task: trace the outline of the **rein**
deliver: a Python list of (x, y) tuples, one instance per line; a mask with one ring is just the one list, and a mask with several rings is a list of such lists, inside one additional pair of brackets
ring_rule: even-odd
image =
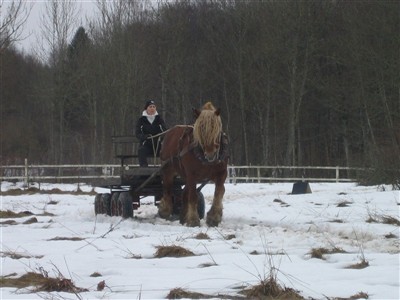
[(153, 139), (157, 137), (161, 136), (165, 134), (171, 130), (173, 129), (171, 128), (177, 127), (190, 128), (194, 128), (194, 126), (192, 125), (175, 125), (174, 127), (167, 129), (167, 130), (155, 135), (153, 135), (149, 137), (146, 138), (149, 139)]
[[(172, 129), (173, 128), (171, 128), (158, 134), (147, 137), (147, 139), (153, 139), (164, 135)], [(158, 151), (158, 149), (161, 143), (160, 142), (160, 138), (157, 142), (157, 143), (156, 147), (153, 142), (152, 144), (154, 153), (157, 153)], [(175, 125), (174, 127), (192, 128), (194, 127), (191, 125)]]

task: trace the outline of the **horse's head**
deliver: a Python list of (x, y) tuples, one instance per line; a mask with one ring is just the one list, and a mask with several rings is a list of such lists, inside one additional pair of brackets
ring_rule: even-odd
[(193, 134), (195, 143), (199, 145), (203, 149), (204, 157), (208, 162), (212, 162), (218, 159), (218, 155), (220, 147), (220, 139), (222, 131), (222, 124), (220, 116), (220, 108), (216, 109), (211, 102), (207, 102), (203, 107), (201, 111), (194, 109), (194, 114), (196, 118)]

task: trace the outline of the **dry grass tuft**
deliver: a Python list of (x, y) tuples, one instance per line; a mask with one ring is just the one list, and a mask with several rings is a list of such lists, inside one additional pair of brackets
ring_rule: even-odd
[(38, 223), (38, 219), (35, 217), (33, 217), (23, 222), (23, 224), (29, 224)]
[(30, 286), (36, 286), (44, 284), (44, 283), (47, 278), (46, 278), (41, 274), (33, 272), (27, 272), (29, 273), (23, 275), (18, 278), (9, 278), (8, 276), (0, 277), (0, 286), (4, 287), (8, 287), (23, 288)]
[(324, 255), (328, 254), (343, 253), (347, 253), (343, 249), (335, 247), (331, 249), (329, 249), (321, 247), (322, 248), (312, 248), (312, 250), (310, 252), (311, 259), (312, 258), (324, 259)]
[(44, 257), (43, 255), (37, 256), (23, 254), (15, 252), (9, 251), (1, 251), (0, 254), (1, 257), (8, 257), (12, 259), (17, 259), (26, 258), (28, 259), (33, 258), (40, 259)]
[(76, 287), (71, 280), (63, 277), (56, 278), (52, 278), (40, 273), (30, 272), (23, 275), (18, 278), (0, 277), (0, 285), (3, 287), (7, 287), (24, 288), (32, 286), (35, 287), (32, 292), (51, 292), (55, 291), (60, 292), (77, 293), (87, 291), (87, 289)]
[(90, 277), (102, 277), (102, 274), (98, 272), (95, 272), (91, 274)]
[(0, 211), (0, 218), (20, 218), (34, 215), (33, 213), (29, 211), (25, 211), (17, 213), (16, 213), (12, 211), (8, 210), (6, 211)]
[(198, 267), (201, 268), (205, 268), (214, 266), (218, 266), (217, 265), (215, 262), (212, 262), (208, 263), (204, 263), (199, 265)]
[(347, 201), (343, 201), (339, 203), (338, 202), (337, 207), (348, 207), (352, 204), (354, 203)]
[(73, 284), (72, 280), (64, 278), (46, 278), (46, 279), (43, 284), (36, 289), (35, 292), (45, 291), (46, 292), (51, 292), (55, 291), (60, 292), (77, 293), (81, 292), (88, 291), (87, 289), (77, 287)]
[(255, 299), (276, 299), (287, 300), (306, 299), (300, 295), (299, 292), (291, 288), (281, 287), (273, 277), (271, 277), (266, 280), (261, 281), (259, 284), (248, 289), (243, 290), (239, 293), (245, 294), (246, 298)]
[(71, 241), (79, 241), (84, 240), (84, 238), (78, 237), (58, 237), (57, 235), (57, 237), (49, 239), (47, 240), (50, 241), (62, 241), (66, 240)]
[(369, 262), (364, 259), (362, 259), (359, 263), (353, 264), (345, 268), (348, 269), (363, 269), (369, 266)]
[(236, 235), (234, 234), (231, 234), (227, 235), (223, 238), (226, 240), (231, 240), (236, 238)]
[(204, 240), (208, 240), (211, 238), (205, 233), (198, 233), (195, 237), (195, 239)]
[(8, 220), (6, 221), (0, 222), (1, 225), (16, 225), (19, 223), (14, 220)]
[(195, 292), (187, 291), (183, 289), (179, 288), (175, 288), (170, 291), (166, 298), (169, 299), (209, 299), (213, 298), (222, 299), (228, 299), (232, 300), (239, 299), (243, 299), (243, 297), (233, 297), (228, 295), (218, 294), (217, 296), (213, 295), (211, 295)]
[(189, 250), (186, 249), (180, 246), (172, 245), (170, 246), (156, 246), (157, 250), (155, 254), (154, 255), (155, 258), (170, 257), (183, 257), (194, 256), (195, 254)]
[(359, 292), (359, 293), (349, 297), (350, 298), (342, 298), (340, 297), (336, 298), (332, 298), (332, 300), (350, 300), (365, 299), (369, 299), (369, 295), (368, 294), (363, 292)]
[(332, 219), (334, 220), (330, 220), (329, 222), (334, 223), (344, 223), (344, 221), (340, 219)]
[(368, 223), (378, 223), (390, 225), (400, 226), (400, 220), (396, 217), (385, 215), (377, 215), (379, 214), (372, 215), (370, 212), (368, 219), (365, 221)]
[(206, 299), (215, 298), (215, 296), (207, 295), (200, 293), (187, 291), (183, 289), (179, 288), (175, 288), (170, 291), (166, 298), (169, 299), (184, 299), (182, 298), (191, 299)]
[(391, 233), (387, 234), (384, 236), (386, 239), (398, 238), (397, 237), (395, 234)]
[(390, 216), (382, 216), (382, 222), (383, 224), (387, 224), (391, 225), (400, 226), (400, 220), (398, 218)]

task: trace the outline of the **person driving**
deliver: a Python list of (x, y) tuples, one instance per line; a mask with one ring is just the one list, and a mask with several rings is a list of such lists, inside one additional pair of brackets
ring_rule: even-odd
[(168, 129), (162, 117), (158, 114), (156, 104), (154, 100), (146, 101), (142, 115), (138, 120), (136, 125), (135, 136), (139, 139), (140, 143), (138, 153), (139, 165), (142, 167), (148, 167), (147, 157), (152, 155), (155, 156), (159, 156), (160, 149), (160, 145), (161, 137), (157, 135)]

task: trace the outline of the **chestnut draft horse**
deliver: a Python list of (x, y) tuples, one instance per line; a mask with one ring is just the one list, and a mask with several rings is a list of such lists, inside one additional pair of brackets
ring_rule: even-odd
[(194, 109), (196, 120), (193, 126), (178, 125), (168, 130), (163, 139), (160, 155), (162, 165), (161, 170), (161, 174), (163, 182), (163, 196), (160, 202), (159, 209), (159, 216), (166, 219), (172, 215), (173, 211), (173, 185), (174, 177), (178, 175), (185, 180), (180, 216), (180, 222), (192, 227), (196, 226), (200, 226), (200, 220), (197, 208), (198, 202), (198, 193), (196, 189), (196, 185), (211, 180), (215, 185), (214, 198), (210, 209), (207, 214), (207, 218), (206, 222), (208, 226), (217, 226), (221, 222), (223, 205), (222, 201), (225, 191), (224, 183), (227, 176), (227, 166), (228, 162), (227, 139), (222, 130), (222, 124), (220, 116), (220, 109), (215, 109), (211, 102), (207, 102), (203, 107), (201, 111)]

